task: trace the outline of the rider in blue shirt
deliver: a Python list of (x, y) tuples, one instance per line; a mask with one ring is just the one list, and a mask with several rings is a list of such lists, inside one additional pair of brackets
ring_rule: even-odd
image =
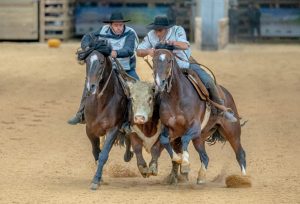
[[(125, 25), (126, 21), (127, 22), (131, 20), (124, 20), (123, 16), (120, 12), (116, 12), (111, 14), (110, 20), (102, 21), (107, 24), (103, 26), (97, 31), (83, 36), (81, 43), (81, 48), (85, 49), (91, 45), (89, 44), (95, 40), (90, 38), (101, 39), (107, 39), (110, 44), (111, 44), (112, 48), (111, 57), (117, 59), (120, 63), (125, 71), (131, 76), (138, 80), (140, 80), (136, 72), (136, 62), (135, 51), (137, 47), (138, 43), (138, 37), (135, 31), (131, 28)], [(85, 100), (87, 96), (86, 91), (85, 87), (83, 93), (79, 109), (75, 116), (68, 120), (68, 124), (75, 125), (79, 123), (84, 123), (84, 114)], [(112, 67), (116, 66), (114, 62)]]

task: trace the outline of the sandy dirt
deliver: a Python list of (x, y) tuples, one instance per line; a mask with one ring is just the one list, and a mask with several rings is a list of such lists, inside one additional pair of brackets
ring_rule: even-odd
[[(225, 187), (225, 177), (234, 174), (240, 174), (239, 167), (229, 143), (208, 146), (207, 150), (210, 160), (207, 175), (208, 182), (204, 185), (196, 185), (196, 179), (200, 164), (198, 155), (190, 144), (191, 171), (189, 182), (171, 186), (162, 182), (171, 169), (171, 163), (165, 150), (159, 161), (159, 176), (145, 179), (138, 174), (135, 157), (129, 164), (123, 161), (124, 148), (113, 147), (105, 169), (103, 185), (96, 191), (89, 190), (89, 185), (95, 171), (95, 167), (89, 141), (85, 134), (85, 125), (70, 126), (66, 122), (78, 108), (84, 81), (85, 67), (78, 64), (74, 58), (79, 42), (63, 44), (59, 49), (48, 48), (46, 44), (30, 43), (0, 43), (0, 50), (0, 168), (0, 203), (201, 203), (300, 203), (300, 141), (299, 137), (300, 125), (300, 45), (230, 45), (224, 50), (216, 52), (207, 52), (193, 51), (193, 56), (214, 70), (219, 83), (228, 88), (234, 97), (241, 116), (250, 121), (242, 130), (242, 143), (247, 155), (247, 172), (252, 182), (252, 188), (231, 189)], [(152, 80), (151, 70), (139, 59), (138, 72), (143, 80)], [(110, 172), (116, 170), (116, 164), (138, 176), (115, 178)], [(145, 157), (149, 161), (150, 157), (146, 152)]]

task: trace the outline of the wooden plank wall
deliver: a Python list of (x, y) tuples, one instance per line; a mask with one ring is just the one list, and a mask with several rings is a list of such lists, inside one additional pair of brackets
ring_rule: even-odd
[(73, 16), (74, 6), (75, 0), (40, 0), (40, 42), (43, 42), (51, 38), (57, 38), (62, 40), (66, 40), (73, 36), (74, 32), (73, 33), (74, 27)]
[(0, 40), (38, 40), (38, 0), (0, 0)]

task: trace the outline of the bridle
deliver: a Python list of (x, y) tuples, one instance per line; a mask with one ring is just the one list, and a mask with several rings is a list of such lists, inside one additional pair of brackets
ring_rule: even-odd
[[(166, 78), (165, 82), (166, 80), (167, 82), (165, 87), (167, 88), (167, 93), (169, 93), (172, 87), (172, 82), (174, 77), (173, 75), (173, 71), (175, 64), (175, 58), (173, 54), (170, 50), (164, 49), (157, 49), (156, 48), (155, 53), (159, 53), (157, 52), (162, 51), (166, 52), (171, 56), (172, 56), (170, 64), (171, 64), (171, 65), (167, 71)], [(157, 86), (156, 79), (155, 81), (155, 82)], [(155, 73), (155, 70), (154, 71)]]
[[(99, 74), (97, 74), (96, 82), (97, 86), (98, 89), (99, 87), (100, 82), (104, 79), (103, 78), (104, 72), (107, 66), (106, 67), (107, 61), (107, 60), (105, 56), (103, 54), (104, 58), (104, 67)], [(100, 92), (97, 96), (97, 98), (100, 98), (103, 94), (106, 89), (108, 84), (110, 80), (112, 75), (113, 70), (112, 68), (107, 79), (103, 87)]]

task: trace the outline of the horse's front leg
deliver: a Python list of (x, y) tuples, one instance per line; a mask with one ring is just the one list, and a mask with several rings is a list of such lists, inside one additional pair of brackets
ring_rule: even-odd
[(167, 151), (173, 162), (175, 162), (179, 164), (182, 162), (181, 157), (181, 156), (176, 153), (171, 145), (169, 137), (169, 132), (167, 128), (165, 126), (162, 130), (162, 131), (160, 135), (159, 140), (161, 144)]
[(86, 128), (86, 133), (92, 145), (92, 151), (95, 161), (95, 163), (97, 163), (99, 155), (99, 154), (101, 151), (100, 146), (99, 148), (100, 142), (100, 141), (99, 137), (92, 133), (92, 132), (87, 126)]
[(147, 164), (143, 157), (142, 150), (143, 146), (142, 143), (143, 143), (141, 139), (137, 136), (137, 134), (133, 132), (133, 133), (130, 134), (130, 138), (133, 150), (136, 156), (137, 161), (137, 165), (139, 170), (141, 174), (144, 178), (148, 176), (148, 169)]
[(209, 160), (208, 156), (205, 149), (205, 142), (203, 138), (202, 137), (198, 137), (193, 140), (193, 144), (199, 155), (201, 162), (201, 166), (198, 172), (197, 184), (204, 184), (206, 181), (206, 173)]
[(101, 178), (102, 178), (103, 168), (108, 159), (109, 153), (114, 143), (118, 133), (118, 127), (114, 127), (116, 128), (112, 128), (107, 134), (105, 142), (102, 150), (99, 154), (98, 165), (96, 173), (92, 181), (91, 187), (89, 187), (93, 190), (95, 190), (99, 187)]
[[(167, 129), (165, 128), (160, 137), (160, 141), (159, 142), (162, 149), (161, 148), (160, 153), (164, 147), (165, 148), (169, 154), (172, 160), (172, 168), (170, 174), (167, 176), (166, 181), (169, 184), (177, 184), (178, 182), (178, 174), (179, 166), (181, 162), (181, 143), (180, 138), (177, 138), (173, 141), (172, 146), (169, 140), (168, 133)], [(186, 178), (188, 175), (189, 174), (186, 174)]]
[(190, 170), (190, 164), (189, 159), (188, 146), (191, 140), (193, 140), (198, 137), (200, 137), (201, 131), (201, 126), (200, 122), (194, 122), (193, 124), (186, 132), (181, 138), (182, 146), (182, 154), (181, 171), (183, 173), (188, 173)]

